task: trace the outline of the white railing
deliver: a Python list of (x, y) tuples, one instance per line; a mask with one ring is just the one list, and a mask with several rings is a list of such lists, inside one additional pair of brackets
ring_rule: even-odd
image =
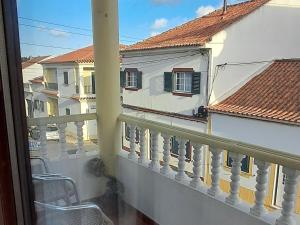
[(51, 124), (55, 124), (58, 129), (59, 138), (60, 158), (64, 159), (68, 157), (68, 154), (66, 146), (66, 130), (68, 123), (72, 123), (76, 126), (76, 130), (77, 148), (76, 155), (79, 156), (85, 155), (85, 151), (83, 147), (84, 142), (83, 133), (83, 128), (85, 121), (96, 120), (98, 116), (94, 113), (89, 113), (91, 114), (86, 114), (70, 115), (54, 117), (30, 118), (27, 121), (28, 127), (36, 126), (39, 132), (39, 136), (41, 156), (46, 159), (49, 159), (47, 148), (47, 125)]
[[(127, 157), (139, 164), (149, 163), (147, 167), (151, 170), (164, 175), (169, 178), (188, 186), (196, 190), (206, 190), (205, 193), (214, 198), (221, 199), (217, 197), (221, 194), (220, 185), (222, 165), (222, 154), (225, 148), (232, 159), (230, 190), (229, 194), (223, 201), (227, 204), (236, 207), (238, 211), (240, 184), (241, 162), (244, 155), (246, 155), (254, 158), (254, 162), (257, 167), (256, 176), (256, 181), (255, 204), (249, 208), (248, 214), (262, 219), (266, 211), (264, 204), (267, 190), (268, 174), (271, 163), (283, 166), (283, 172), (286, 177), (281, 214), (276, 219), (275, 225), (292, 225), (296, 224), (293, 213), (295, 208), (296, 190), (300, 168), (300, 157), (276, 150), (248, 144), (181, 128), (122, 114), (119, 118), (120, 122), (125, 122), (130, 128), (130, 151)], [(209, 150), (211, 155), (211, 168), (210, 172), (211, 180), (211, 186), (206, 188), (204, 182), (200, 179), (202, 159), (202, 153), (204, 146), (209, 146)], [(170, 139), (172, 135), (178, 137), (179, 148), (178, 167), (176, 172), (172, 170), (169, 164), (171, 156), (170, 151)], [(189, 178), (185, 172), (186, 160), (186, 150), (185, 145), (189, 140), (193, 148), (193, 176)], [(151, 134), (150, 155), (150, 159), (147, 159), (145, 145), (145, 141), (146, 130)], [(135, 132), (137, 127), (140, 131), (140, 152), (138, 157), (136, 151)], [(160, 150), (157, 143), (160, 134), (163, 139), (163, 151)], [(163, 152), (163, 156), (161, 160), (159, 158), (159, 152)], [(173, 172), (176, 176), (170, 176)], [(276, 214), (272, 215), (273, 218)]]

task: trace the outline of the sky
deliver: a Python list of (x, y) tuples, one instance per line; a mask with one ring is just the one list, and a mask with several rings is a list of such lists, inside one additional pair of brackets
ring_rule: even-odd
[[(22, 56), (59, 55), (92, 44), (92, 29), (91, 0), (17, 0), (18, 6), (19, 27)], [(119, 21), (120, 43), (129, 45), (172, 28), (214, 10), (222, 5), (223, 0), (119, 0)], [(240, 0), (228, 0), (229, 4)]]

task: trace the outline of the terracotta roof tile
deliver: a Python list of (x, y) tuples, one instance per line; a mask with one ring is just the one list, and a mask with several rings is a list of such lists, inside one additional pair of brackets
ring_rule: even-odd
[[(93, 46), (90, 46), (83, 48), (64, 54), (50, 59), (42, 62), (43, 64), (60, 63), (74, 63), (72, 62), (81, 63), (93, 63), (94, 61), (94, 50)], [(121, 44), (120, 46), (120, 50), (122, 50), (127, 47), (126, 46)]]
[(209, 107), (209, 111), (213, 112), (229, 114), (243, 117), (247, 117), (278, 122), (300, 125), (300, 59), (286, 59), (282, 60), (276, 60), (265, 70), (261, 74), (257, 75), (232, 95), (219, 103)]
[(131, 51), (152, 49), (165, 48), (185, 46), (199, 46), (203, 45), (211, 39), (213, 35), (225, 29), (225, 28), (249, 14), (270, 0), (253, 0), (229, 6), (228, 6), (226, 14), (224, 14), (222, 9), (217, 10), (209, 14), (186, 23), (180, 26), (174, 28), (163, 33), (145, 40), (137, 43), (126, 48), (123, 52)]
[(37, 56), (39, 57), (34, 57), (29, 60), (28, 60), (24, 62), (22, 62), (22, 69), (24, 69), (36, 63), (38, 63), (47, 58), (48, 57), (50, 56)]

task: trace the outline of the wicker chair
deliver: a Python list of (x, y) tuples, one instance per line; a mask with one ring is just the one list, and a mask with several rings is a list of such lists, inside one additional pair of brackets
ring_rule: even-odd
[(113, 225), (113, 223), (102, 211), (97, 205), (93, 204), (83, 204), (75, 206), (61, 207), (59, 206), (42, 203), (35, 201), (35, 205), (37, 212), (37, 225)]

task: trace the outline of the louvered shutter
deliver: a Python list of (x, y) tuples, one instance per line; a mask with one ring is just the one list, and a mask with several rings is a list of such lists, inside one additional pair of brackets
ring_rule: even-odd
[(200, 94), (201, 77), (201, 72), (193, 72), (192, 77), (192, 94)]
[(164, 91), (168, 92), (172, 92), (173, 88), (172, 86), (173, 86), (172, 78), (173, 74), (172, 72), (164, 72)]
[(137, 73), (137, 87), (138, 89), (142, 89), (142, 73), (143, 72), (139, 71)]
[(120, 85), (122, 88), (125, 87), (126, 79), (126, 72), (124, 71), (120, 71)]

